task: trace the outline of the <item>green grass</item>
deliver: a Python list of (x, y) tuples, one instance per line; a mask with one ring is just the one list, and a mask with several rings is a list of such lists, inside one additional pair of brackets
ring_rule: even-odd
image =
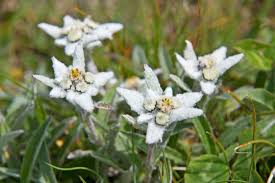
[[(205, 117), (184, 121), (171, 128), (164, 140), (167, 145), (165, 149), (159, 144), (155, 146), (154, 159), (156, 166), (152, 175), (153, 182), (183, 182), (187, 183), (206, 182), (212, 183), (217, 182), (266, 182), (275, 164), (274, 154), (275, 134), (274, 120), (275, 116), (275, 26), (274, 22), (275, 0), (202, 0), (194, 1), (168, 0), (149, 0), (131, 1), (127, 0), (63, 1), (5, 0), (0, 3), (0, 152), (0, 182), (6, 183), (21, 182), (98, 182), (142, 182), (145, 176), (147, 146), (144, 139), (144, 132), (129, 125), (119, 114), (130, 113), (124, 103), (120, 103), (116, 112), (97, 111), (92, 115), (98, 119), (95, 123), (98, 134), (103, 140), (103, 146), (91, 144), (85, 132), (85, 126), (81, 122), (77, 110), (64, 100), (50, 99), (48, 95), (48, 89), (32, 79), (32, 74), (37, 73), (53, 76), (50, 59), (53, 55), (67, 64), (71, 62), (70, 57), (65, 56), (62, 48), (57, 48), (51, 38), (36, 27), (39, 22), (47, 22), (61, 25), (63, 15), (68, 14), (81, 18), (89, 14), (98, 22), (116, 21), (124, 25), (123, 31), (115, 35), (113, 40), (104, 42), (104, 46), (94, 49), (93, 57), (100, 71), (113, 70), (120, 82), (131, 76), (143, 76), (143, 63), (147, 62), (153, 68), (161, 67), (164, 72), (160, 78), (162, 86), (172, 86), (178, 93), (183, 91), (168, 78), (169, 74), (180, 74), (180, 69), (176, 62), (175, 52), (182, 53), (186, 39), (191, 40), (199, 54), (205, 54), (222, 45), (228, 46), (228, 55), (240, 52), (245, 53), (245, 58), (222, 77), (222, 86), (217, 96), (205, 100), (209, 100), (205, 107)], [(80, 149), (89, 152), (86, 156), (73, 159), (66, 158), (70, 152)], [(114, 95), (114, 87), (103, 98), (107, 103), (111, 103)], [(237, 153), (233, 150), (241, 144), (245, 144), (239, 148)], [(186, 79), (186, 83), (191, 86), (193, 81)], [(263, 142), (251, 144), (252, 140)], [(203, 101), (198, 105), (202, 107)]]

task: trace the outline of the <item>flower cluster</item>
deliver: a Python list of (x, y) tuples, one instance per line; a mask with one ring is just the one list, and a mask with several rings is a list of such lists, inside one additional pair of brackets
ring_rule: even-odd
[(55, 43), (56, 45), (64, 47), (66, 55), (71, 55), (73, 54), (77, 44), (82, 43), (84, 48), (91, 49), (102, 44), (101, 40), (108, 39), (112, 39), (112, 35), (122, 29), (123, 25), (119, 23), (108, 23), (100, 24), (93, 21), (90, 17), (86, 17), (83, 21), (74, 18), (66, 14), (63, 19), (64, 24), (63, 27), (60, 27), (46, 23), (41, 23), (37, 26), (44, 31), (49, 35), (55, 39)]
[(116, 89), (120, 95), (125, 98), (126, 102), (128, 103), (132, 110), (139, 114), (137, 118), (137, 124), (148, 123), (146, 139), (146, 143), (150, 144), (162, 141), (162, 137), (165, 130), (171, 123), (198, 116), (203, 115), (203, 110), (192, 107), (202, 98), (202, 93), (198, 92), (190, 92), (173, 96), (173, 92), (171, 87), (168, 87), (163, 91), (158, 80), (156, 75), (148, 65), (145, 65), (145, 82), (146, 88), (143, 93), (138, 92), (138, 91), (121, 88)]
[[(213, 53), (197, 57), (190, 41), (186, 41), (187, 45), (182, 56), (176, 53), (176, 57), (186, 74), (191, 78), (199, 82), (201, 91), (197, 92), (187, 92), (174, 95), (171, 87), (167, 87), (164, 91), (162, 88), (156, 74), (148, 65), (144, 65), (144, 80), (134, 76), (122, 83), (117, 89), (117, 93), (125, 100), (132, 110), (138, 114), (136, 118), (128, 115), (124, 116), (132, 123), (139, 125), (147, 124), (146, 143), (151, 144), (161, 142), (165, 131), (170, 124), (203, 115), (203, 110), (194, 106), (202, 99), (203, 94), (210, 95), (214, 93), (216, 88), (216, 84), (220, 76), (231, 67), (239, 62), (242, 58), (244, 54), (239, 54), (226, 58), (226, 53), (227, 49), (224, 47), (217, 48)], [(87, 17), (82, 21), (68, 16), (64, 16), (64, 23), (63, 27), (59, 27), (45, 23), (40, 23), (39, 27), (55, 39), (55, 44), (61, 46), (65, 46), (65, 54), (74, 56), (72, 65), (68, 67), (53, 57), (52, 59), (55, 78), (53, 79), (40, 75), (34, 75), (35, 78), (52, 88), (50, 92), (50, 97), (59, 98), (65, 98), (71, 103), (80, 107), (86, 111), (90, 112), (94, 110), (94, 105), (92, 97), (99, 93), (104, 85), (113, 78), (113, 72), (90, 72), (86, 71), (85, 66), (87, 61), (85, 58), (83, 49), (88, 50), (101, 44), (102, 39), (111, 39), (113, 34), (124, 27), (118, 23), (113, 23), (99, 24)], [(116, 102), (122, 101), (118, 99)]]
[(183, 57), (176, 53), (176, 57), (178, 61), (181, 65), (187, 75), (191, 78), (200, 82), (201, 89), (205, 94), (210, 95), (215, 91), (216, 87), (215, 83), (217, 82), (219, 77), (226, 71), (234, 65), (238, 63), (243, 57), (243, 54), (239, 54), (226, 58), (226, 51), (227, 51), (226, 47), (220, 47), (210, 54), (205, 55), (197, 57), (195, 53), (191, 42), (187, 40), (186, 43), (187, 45), (184, 51), (184, 57)]
[(68, 67), (54, 57), (52, 57), (53, 68), (54, 70), (55, 79), (51, 79), (47, 77), (40, 75), (34, 75), (34, 77), (42, 82), (46, 85), (52, 88), (50, 93), (50, 97), (57, 98), (65, 98), (74, 105), (78, 105), (82, 108), (87, 111), (92, 111), (94, 108), (93, 102), (90, 96), (94, 96), (98, 94), (100, 88), (106, 84), (113, 76), (113, 72), (100, 72), (96, 74), (91, 73), (85, 71), (85, 63), (83, 49), (81, 44), (77, 45), (74, 53), (72, 65)]

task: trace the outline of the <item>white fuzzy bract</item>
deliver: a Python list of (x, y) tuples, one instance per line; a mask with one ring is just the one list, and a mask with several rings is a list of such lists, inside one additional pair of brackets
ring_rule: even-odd
[(146, 86), (144, 91), (139, 91), (122, 88), (118, 88), (117, 91), (126, 101), (133, 111), (138, 112), (137, 124), (148, 123), (147, 131), (146, 136), (146, 143), (149, 144), (160, 142), (167, 126), (174, 122), (202, 115), (203, 111), (200, 109), (192, 107), (202, 98), (202, 92), (190, 92), (173, 96), (172, 88), (168, 87), (163, 91), (156, 75), (153, 71), (149, 66), (145, 65), (145, 84)]
[(44, 31), (49, 35), (55, 39), (55, 44), (59, 46), (64, 46), (66, 55), (73, 55), (76, 45), (80, 42), (82, 42), (84, 48), (91, 49), (102, 44), (101, 41), (105, 39), (112, 39), (112, 35), (122, 29), (123, 25), (119, 23), (109, 23), (99, 24), (93, 21), (90, 17), (86, 17), (83, 21), (74, 18), (66, 14), (63, 19), (63, 27), (60, 27), (46, 23), (41, 23), (37, 26)]
[(66, 98), (70, 102), (75, 105), (79, 106), (83, 109), (90, 112), (94, 109), (94, 105), (91, 96), (94, 96), (98, 94), (100, 88), (106, 84), (113, 76), (113, 72), (102, 72), (95, 74), (90, 73), (85, 71), (85, 65), (83, 49), (82, 44), (77, 44), (73, 58), (73, 64), (68, 67), (54, 57), (52, 57), (53, 68), (55, 77), (56, 78), (52, 79), (41, 75), (34, 75), (32, 76), (46, 85), (52, 88), (50, 92), (50, 97), (57, 98)]
[(205, 94), (210, 95), (215, 91), (216, 87), (216, 83), (218, 79), (223, 73), (236, 64), (243, 58), (243, 54), (239, 54), (231, 56), (226, 58), (226, 53), (227, 49), (223, 46), (217, 49), (210, 54), (198, 57), (196, 55), (191, 42), (186, 39), (186, 47), (184, 51), (184, 57), (176, 53), (176, 57), (178, 61), (184, 70), (187, 75), (191, 78), (196, 80), (200, 82), (201, 89)]

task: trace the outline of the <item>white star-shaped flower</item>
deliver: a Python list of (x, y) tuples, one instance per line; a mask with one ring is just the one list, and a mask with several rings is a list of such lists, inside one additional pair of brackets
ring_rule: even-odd
[(190, 92), (173, 96), (172, 88), (168, 87), (163, 91), (158, 80), (156, 75), (153, 71), (149, 66), (145, 65), (145, 83), (146, 87), (145, 91), (140, 92), (135, 90), (131, 90), (123, 88), (118, 88), (117, 91), (126, 101), (129, 106), (130, 106), (132, 111), (138, 113), (137, 122), (139, 124), (148, 123), (147, 131), (146, 136), (146, 143), (149, 144), (158, 143), (156, 142), (162, 141), (162, 137), (164, 133), (167, 126), (174, 122), (180, 121), (186, 119), (191, 118), (202, 115), (203, 111), (199, 109), (193, 107), (202, 97), (202, 92)]
[(66, 15), (63, 19), (64, 24), (63, 27), (60, 27), (46, 23), (41, 23), (37, 26), (44, 31), (49, 35), (55, 39), (55, 43), (56, 45), (65, 47), (65, 51), (66, 55), (73, 55), (76, 45), (80, 42), (82, 42), (84, 48), (91, 49), (97, 46), (101, 46), (101, 40), (108, 39), (112, 39), (112, 35), (122, 29), (123, 25), (119, 23), (109, 23), (99, 24), (95, 22), (89, 17), (87, 17), (82, 21), (78, 19), (75, 19), (68, 15)]
[(75, 105), (79, 106), (83, 109), (87, 111), (91, 111), (94, 109), (94, 105), (91, 96), (94, 96), (98, 94), (100, 88), (104, 86), (113, 76), (113, 72), (100, 72), (96, 74), (91, 73), (85, 71), (85, 66), (84, 55), (83, 51), (82, 44), (76, 46), (75, 52), (73, 57), (73, 61), (72, 65), (68, 67), (54, 57), (52, 57), (52, 60), (55, 78), (53, 79), (46, 77), (42, 75), (33, 75), (33, 77), (37, 79), (46, 85), (52, 88), (49, 95), (53, 98), (66, 98), (70, 102)]
[(194, 79), (200, 82), (201, 89), (205, 94), (210, 95), (215, 91), (216, 87), (216, 83), (221, 75), (230, 68), (237, 63), (243, 58), (244, 54), (239, 54), (231, 56), (226, 58), (226, 54), (227, 48), (223, 46), (217, 49), (210, 54), (205, 55), (197, 57), (194, 50), (191, 42), (186, 39), (186, 47), (184, 51), (184, 57), (176, 53), (176, 57), (178, 61), (181, 65), (184, 70), (190, 78)]

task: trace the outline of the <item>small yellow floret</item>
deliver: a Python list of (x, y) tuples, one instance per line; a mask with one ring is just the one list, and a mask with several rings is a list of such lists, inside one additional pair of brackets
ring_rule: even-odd
[(170, 112), (174, 107), (174, 103), (171, 97), (164, 97), (160, 99), (157, 103), (157, 107), (163, 112)]
[(73, 80), (81, 80), (82, 79), (82, 75), (80, 70), (77, 68), (72, 68), (70, 72), (70, 79)]

